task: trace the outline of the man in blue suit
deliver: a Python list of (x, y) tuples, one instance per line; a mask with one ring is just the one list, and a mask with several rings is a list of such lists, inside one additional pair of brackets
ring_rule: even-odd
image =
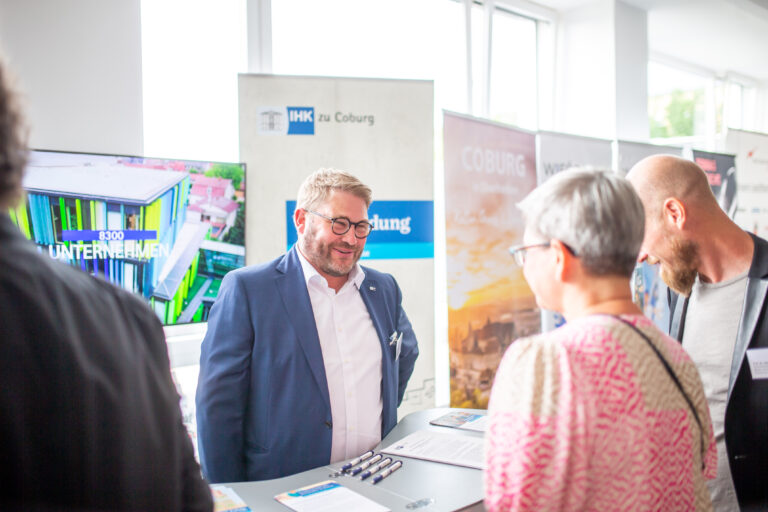
[(299, 238), (294, 247), (274, 261), (233, 271), (224, 278), (218, 298), (211, 311), (201, 351), (201, 367), (196, 399), (200, 459), (205, 476), (212, 482), (254, 481), (280, 477), (354, 457), (374, 447), (397, 423), (397, 411), (418, 355), (417, 340), (401, 304), (401, 292), (393, 276), (357, 264), (372, 226), (366, 218), (372, 190), (347, 172), (322, 168), (308, 177), (300, 187), (293, 219)]

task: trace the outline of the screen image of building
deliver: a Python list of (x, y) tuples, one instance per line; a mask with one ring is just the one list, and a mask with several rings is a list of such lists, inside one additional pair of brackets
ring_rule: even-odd
[[(24, 183), (27, 198), (19, 207), (11, 211), (11, 217), (25, 236), (36, 243), (41, 251), (143, 297), (165, 324), (205, 320), (212, 300), (208, 294), (217, 292), (223, 273), (222, 265), (209, 268), (208, 261), (214, 259), (211, 249), (201, 249), (211, 228), (210, 223), (186, 221), (192, 184), (189, 173), (170, 170), (162, 170), (110, 163), (93, 163), (86, 165), (36, 165), (33, 160), (27, 168)], [(243, 265), (242, 249), (234, 258), (230, 269)]]
[(190, 219), (196, 218), (200, 221), (210, 223), (211, 229), (210, 238), (214, 240), (222, 240), (235, 223), (239, 203), (233, 199), (236, 195), (232, 180), (218, 177), (210, 177), (200, 174), (191, 174), (192, 185), (188, 213)]

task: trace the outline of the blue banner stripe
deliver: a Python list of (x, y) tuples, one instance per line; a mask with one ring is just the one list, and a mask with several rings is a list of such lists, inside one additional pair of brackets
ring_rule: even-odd
[(374, 244), (366, 244), (363, 255), (360, 259), (413, 259), (434, 258), (434, 244), (427, 242), (416, 242), (414, 243), (396, 243)]
[[(434, 257), (434, 217), (432, 201), (375, 201), (368, 210), (368, 218), (375, 227), (367, 239), (362, 259), (409, 259)], [(290, 248), (298, 239), (293, 223), (293, 214), (295, 207), (295, 201), (286, 201), (286, 233), (287, 247)]]

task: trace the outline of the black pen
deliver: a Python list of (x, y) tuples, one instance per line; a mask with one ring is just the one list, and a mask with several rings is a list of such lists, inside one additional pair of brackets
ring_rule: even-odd
[(361, 480), (364, 480), (392, 463), (392, 458), (388, 457), (381, 461), (378, 465), (371, 469), (361, 474)]
[(398, 460), (386, 469), (380, 474), (374, 477), (373, 484), (376, 484), (385, 478), (398, 469), (402, 466), (402, 461)]
[(345, 471), (365, 460), (372, 456), (374, 453), (373, 449), (368, 451), (348, 463), (342, 466), (341, 471)]
[(362, 464), (358, 467), (350, 471), (349, 474), (353, 476), (357, 474), (366, 469), (377, 462), (382, 458), (382, 454), (378, 454)]

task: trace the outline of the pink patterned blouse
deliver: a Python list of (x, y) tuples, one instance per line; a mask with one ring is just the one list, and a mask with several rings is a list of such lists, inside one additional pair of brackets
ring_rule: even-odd
[(716, 476), (716, 449), (708, 407), (699, 374), (680, 344), (660, 332), (645, 316), (621, 316), (644, 332), (667, 360), (697, 411), (704, 430), (701, 434), (695, 418), (683, 396), (648, 343), (630, 327), (609, 315), (594, 315), (573, 321), (550, 333), (518, 340), (509, 347), (497, 371), (489, 406), (489, 425), (486, 437), (485, 505), (489, 511), (690, 511), (712, 510), (705, 480)]

